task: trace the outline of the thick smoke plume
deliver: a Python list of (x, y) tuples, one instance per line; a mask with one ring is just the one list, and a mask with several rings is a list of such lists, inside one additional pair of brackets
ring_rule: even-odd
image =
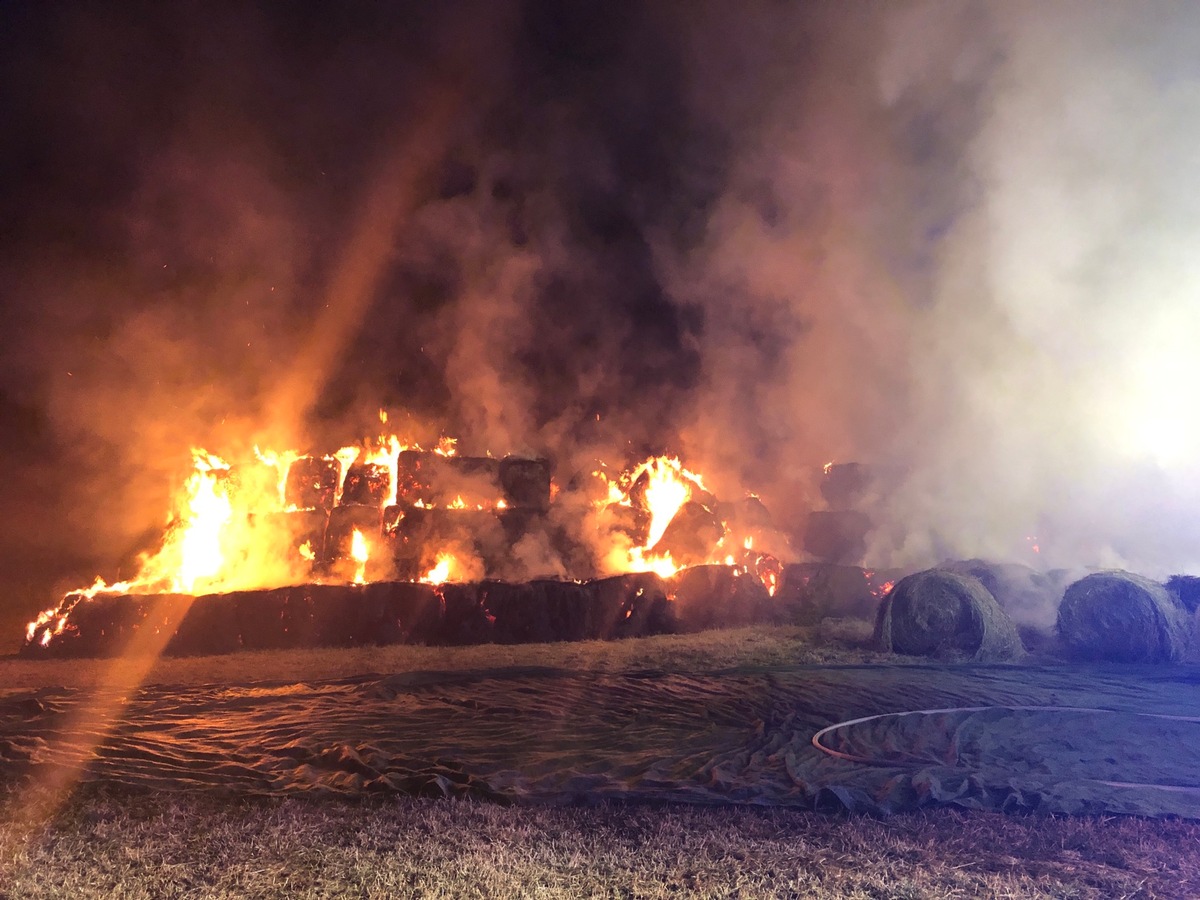
[(866, 461), (876, 470), (871, 561), (912, 566), (971, 554), (1058, 566), (1118, 563), (1153, 571), (1194, 566), (1200, 420), (1189, 402), (1200, 330), (1196, 134), (1200, 81), (1192, 55), (1200, 14), (1183, 3), (593, 4), (518, 3), (374, 4), (251, 12), (239, 4), (155, 4), (126, 12), (69, 5), (9, 4), (3, 13), (4, 219), (12, 224), (2, 257), (7, 555), (57, 577), (131, 556), (159, 526), (191, 445), (237, 454), (258, 443), (325, 449), (375, 429), (380, 405), (421, 440), (457, 433), (463, 452), (549, 453), (564, 483), (600, 458), (616, 465), (652, 451), (681, 452), (720, 497), (759, 491), (782, 527), (798, 532), (818, 498), (813, 476), (828, 459)]

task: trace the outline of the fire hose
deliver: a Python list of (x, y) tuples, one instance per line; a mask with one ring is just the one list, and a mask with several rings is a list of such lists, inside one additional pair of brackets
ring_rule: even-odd
[[(1123, 712), (1128, 715), (1164, 720), (1200, 723), (1200, 717), (1181, 716), (1149, 713), (1134, 713), (1118, 710), (1082, 707), (1023, 705), (992, 705), (984, 706), (913, 710), (877, 714), (839, 722), (821, 729), (812, 736), (811, 743), (816, 749), (832, 757), (851, 762), (875, 766), (916, 767), (926, 763), (915, 761), (907, 762), (875, 758), (835, 749), (824, 744), (822, 738), (840, 729), (891, 718), (910, 716), (984, 712), (990, 710), (1113, 714)], [(1092, 780), (1096, 783), (1119, 788), (1151, 788), (1184, 793), (1200, 794), (1200, 785), (1180, 785), (1100, 780)]]

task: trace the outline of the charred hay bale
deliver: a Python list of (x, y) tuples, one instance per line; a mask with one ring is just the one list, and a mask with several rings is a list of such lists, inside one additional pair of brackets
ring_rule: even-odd
[(285, 649), (314, 645), (316, 629), (313, 612), (313, 601), (302, 586), (277, 589), (249, 591), (237, 593), (235, 604), (236, 614), (235, 618), (243, 647), (250, 650)]
[(358, 530), (365, 538), (377, 542), (382, 530), (382, 514), (380, 509), (366, 506), (337, 506), (330, 513), (326, 534), (325, 551), (327, 561), (349, 558), (353, 539), (353, 531)]
[(363, 585), (311, 585), (304, 588), (312, 602), (315, 625), (314, 644), (321, 646), (371, 646), (407, 643), (430, 643), (438, 633), (442, 619), (442, 600), (431, 585), (407, 582), (376, 582)]
[(726, 521), (736, 524), (740, 530), (747, 531), (774, 530), (774, 524), (770, 511), (757, 495), (750, 495), (746, 497), (728, 504), (718, 504), (728, 511), (723, 517)]
[(325, 538), (329, 512), (323, 509), (306, 509), (252, 514), (248, 520), (254, 536), (256, 549), (260, 551), (265, 559), (288, 562), (292, 572), (310, 572), (315, 561), (323, 560), (325, 556)]
[(902, 578), (882, 600), (876, 620), (874, 638), (880, 649), (910, 655), (982, 661), (1003, 661), (1017, 659), (1024, 653), (1015, 625), (978, 579), (938, 569), (931, 569)]
[(147, 595), (122, 595), (100, 594), (90, 599), (83, 597), (72, 607), (63, 632), (54, 637), (46, 649), (48, 656), (65, 657), (97, 657), (118, 655), (124, 650), (137, 630), (143, 626), (152, 607)]
[(494, 509), (405, 507), (388, 529), (394, 541), (394, 550), (398, 558), (415, 558), (432, 562), (437, 553), (449, 547), (474, 546), (492, 548), (506, 545), (504, 528)]
[(556, 639), (551, 626), (549, 611), (541, 592), (537, 592), (527, 583), (516, 583), (488, 580), (479, 585), (480, 601), (487, 617), (493, 622), (492, 636), (495, 642), (504, 644), (549, 642)]
[[(90, 602), (85, 592), (75, 591), (65, 595), (54, 610), (53, 615), (45, 622), (30, 630), (19, 652), (22, 656), (35, 658), (50, 657), (63, 655), (56, 646), (61, 640), (62, 634), (54, 635), (55, 630), (62, 631), (70, 621), (70, 617), (76, 607), (85, 602)], [(66, 643), (74, 642), (77, 638), (75, 633), (77, 629), (72, 628), (72, 635)], [(60, 620), (63, 627), (59, 627)]]
[(716, 515), (699, 502), (689, 501), (680, 508), (669, 524), (654, 548), (656, 554), (669, 554), (676, 564), (682, 566), (700, 565), (709, 559), (724, 534), (724, 526)]
[(447, 506), (460, 499), (467, 506), (493, 508), (502, 497), (500, 482), (500, 461), (490, 457), (446, 456), (426, 451), (403, 451), (397, 457), (397, 503), (412, 505), (421, 502), (428, 505)]
[(1200, 606), (1200, 577), (1185, 575), (1172, 575), (1165, 584), (1167, 590), (1187, 612), (1194, 614)]
[(355, 463), (348, 468), (343, 484), (340, 504), (347, 506), (369, 506), (379, 510), (388, 500), (390, 490), (390, 471), (388, 466), (375, 463)]
[(535, 579), (530, 582), (530, 586), (546, 608), (550, 629), (556, 641), (578, 641), (586, 638), (588, 630), (588, 593), (580, 582), (554, 579)]
[(804, 550), (820, 561), (824, 562), (850, 565), (861, 561), (866, 549), (866, 537), (873, 526), (865, 513), (852, 510), (810, 512), (807, 519), (803, 542)]
[(285, 481), (285, 499), (288, 506), (303, 509), (321, 508), (327, 510), (333, 507), (337, 491), (340, 474), (339, 464), (335, 458), (306, 456), (294, 460), (289, 467)]
[(584, 586), (589, 599), (588, 608), (587, 637), (593, 639), (610, 639), (672, 633), (676, 630), (673, 606), (668, 598), (667, 584), (657, 574), (645, 572), (616, 575), (587, 582)]
[(1182, 658), (1186, 639), (1183, 609), (1161, 585), (1149, 579), (1121, 571), (1092, 573), (1067, 587), (1058, 612), (1057, 629), (1068, 656), (1079, 660), (1130, 663), (1158, 663), (1177, 662)]
[(335, 584), (306, 584), (287, 588), (287, 604), (281, 611), (287, 646), (357, 646), (363, 643), (357, 613), (360, 606), (361, 585)]
[(851, 509), (862, 499), (870, 485), (870, 473), (867, 467), (859, 463), (833, 463), (824, 468), (819, 487), (822, 496), (831, 509)]
[(235, 652), (241, 649), (241, 640), (237, 622), (237, 612), (238, 594), (232, 593), (203, 595), (195, 598), (165, 650), (168, 655), (187, 656), (219, 655)]
[[(372, 615), (366, 622), (375, 635), (374, 643), (430, 644), (434, 642), (441, 631), (444, 618), (444, 600), (433, 585), (409, 582), (387, 582), (366, 585), (363, 592), (364, 606)], [(373, 611), (372, 600), (377, 595), (384, 611), (381, 619)]]
[(545, 529), (545, 514), (542, 510), (527, 508), (510, 508), (499, 511), (496, 515), (502, 529), (505, 542), (510, 547), (518, 542), (527, 535), (536, 531)]
[(1057, 610), (1062, 594), (1049, 577), (1027, 566), (1014, 563), (997, 563), (977, 559), (943, 562), (938, 568), (978, 579), (1020, 629), (1046, 634), (1053, 630), (1057, 616)]
[(774, 599), (787, 621), (801, 625), (812, 625), (828, 617), (872, 619), (878, 610), (881, 597), (872, 572), (859, 567), (821, 563), (803, 563), (784, 566)]
[(677, 631), (692, 632), (715, 628), (728, 628), (769, 621), (773, 618), (774, 604), (764, 585), (756, 576), (744, 573), (738, 567), (721, 565), (701, 565), (682, 570), (668, 581), (668, 595), (672, 601)]
[(624, 536), (634, 546), (644, 546), (649, 537), (651, 518), (649, 512), (640, 507), (613, 503), (601, 508), (598, 517), (598, 526), (600, 531), (610, 536)]
[(480, 584), (481, 602), (487, 616), (493, 620), (493, 638), (498, 643), (523, 643), (582, 640), (587, 634), (588, 618), (587, 595), (581, 584), (547, 579), (539, 579), (528, 582), (518, 583), (487, 581)]
[(437, 455), (423, 452), (424, 451), (406, 450), (399, 453), (397, 459), (397, 502), (403, 505), (411, 505), (421, 501), (427, 503), (431, 502), (431, 469), (436, 466)]
[(481, 597), (480, 583), (446, 583), (436, 587), (436, 591), (442, 602), (444, 612), (435, 640), (437, 644), (455, 646), (492, 643), (494, 621), (486, 610)]
[(551, 477), (549, 460), (543, 459), (531, 459), (512, 457), (505, 457), (499, 464), (499, 483), (505, 499), (510, 506), (540, 510), (549, 509)]

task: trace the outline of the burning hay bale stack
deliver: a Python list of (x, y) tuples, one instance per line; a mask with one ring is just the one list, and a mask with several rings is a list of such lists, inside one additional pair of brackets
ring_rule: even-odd
[[(198, 654), (238, 650), (405, 642), (448, 643), (606, 639), (785, 620), (773, 596), (788, 546), (760, 499), (753, 495), (722, 503), (676, 458), (652, 457), (611, 479), (600, 464), (587, 480), (573, 480), (555, 508), (550, 462), (540, 458), (460, 456), (448, 438), (431, 452), (392, 437), (374, 438), (327, 455), (255, 451), (255, 459), (234, 466), (201, 450), (194, 453), (195, 464), (158, 551), (146, 555), (135, 579), (70, 595), (31, 624), (24, 652), (33, 655), (89, 655), (116, 652), (149, 629), (169, 641), (167, 653)], [(175, 621), (160, 621), (151, 609), (169, 610)]]
[(489, 573), (516, 572), (520, 567), (512, 557), (512, 549), (528, 535), (543, 532), (550, 504), (551, 472), (549, 460), (536, 458), (463, 457), (407, 450), (398, 455), (396, 501), (383, 510), (383, 534), (399, 578), (419, 578), (436, 567), (440, 556), (447, 553), (482, 561), (482, 569)]
[(1008, 661), (1023, 657), (1024, 651), (1016, 627), (984, 585), (977, 578), (939, 569), (931, 569), (905, 577), (895, 584), (880, 605), (875, 628), (875, 641), (882, 650), (915, 656), (976, 661)]
[(1161, 585), (1149, 579), (1121, 571), (1093, 573), (1067, 587), (1058, 612), (1057, 627), (1066, 654), (1075, 660), (1131, 663), (1163, 663), (1178, 662), (1183, 658), (1187, 635), (1184, 606)]

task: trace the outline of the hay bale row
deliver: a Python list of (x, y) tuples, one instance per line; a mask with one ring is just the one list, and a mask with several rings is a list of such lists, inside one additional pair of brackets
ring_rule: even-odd
[(1060, 656), (1076, 661), (1161, 664), (1180, 661), (1188, 650), (1187, 605), (1179, 595), (1193, 586), (1181, 578), (1172, 579), (1173, 591), (1147, 578), (1120, 571), (1092, 573), (1068, 585), (1058, 603), (1052, 580), (1025, 567), (972, 560), (952, 563), (901, 579), (879, 605), (874, 638), (880, 649), (912, 655), (997, 662), (1021, 657), (1023, 646), (1021, 635)]
[(59, 657), (105, 656), (124, 652), (139, 629), (170, 627), (174, 632), (164, 651), (172, 655), (204, 655), (254, 650), (409, 643), (448, 645), (614, 639), (733, 626), (774, 620), (774, 607), (761, 582), (730, 567), (704, 565), (667, 580), (650, 573), (620, 575), (584, 582), (538, 580), (522, 583), (491, 581), (434, 586), (410, 582), (383, 582), (360, 585), (312, 585), (191, 597), (160, 595), (104, 596), (79, 602), (70, 612), (68, 628), (42, 648), (40, 631), (23, 648), (24, 655)]

